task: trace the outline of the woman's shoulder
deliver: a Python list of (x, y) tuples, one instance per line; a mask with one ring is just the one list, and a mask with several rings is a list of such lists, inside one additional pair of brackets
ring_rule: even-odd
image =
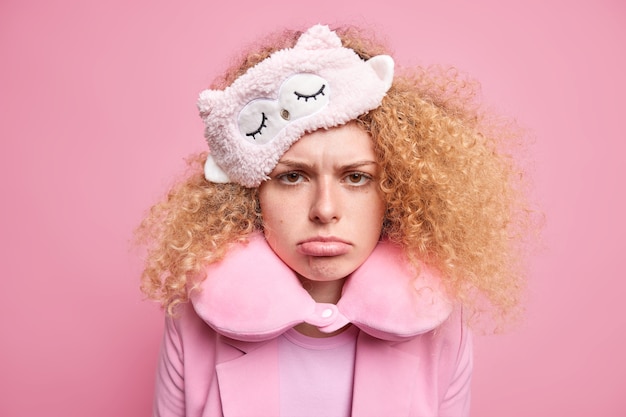
[(396, 348), (415, 354), (423, 355), (439, 360), (454, 361), (471, 350), (472, 340), (472, 333), (470, 328), (466, 322), (463, 308), (460, 306), (456, 306), (448, 318), (435, 328), (410, 339), (395, 344)]

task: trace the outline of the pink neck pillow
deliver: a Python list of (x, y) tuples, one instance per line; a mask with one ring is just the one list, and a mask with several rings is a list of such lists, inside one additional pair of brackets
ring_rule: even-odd
[(381, 241), (369, 257), (345, 282), (341, 298), (337, 304), (317, 303), (302, 286), (295, 273), (277, 257), (261, 234), (253, 234), (247, 244), (234, 246), (223, 260), (208, 267), (207, 277), (191, 297), (192, 304), (198, 315), (217, 332), (231, 338), (246, 341), (260, 341), (272, 339), (298, 324), (309, 323), (328, 333), (335, 331), (350, 323), (371, 335), (384, 340), (397, 341), (413, 337), (436, 328), (447, 319), (454, 307), (443, 290), (438, 276), (422, 265), (419, 274), (409, 264), (399, 247), (388, 242)]

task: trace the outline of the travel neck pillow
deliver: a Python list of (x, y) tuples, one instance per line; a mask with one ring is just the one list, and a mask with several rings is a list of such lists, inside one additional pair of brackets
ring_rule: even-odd
[(422, 264), (418, 271), (407, 261), (400, 247), (387, 241), (381, 241), (363, 264), (347, 278), (344, 284), (341, 297), (337, 304), (317, 303), (302, 286), (296, 274), (271, 249), (262, 234), (256, 233), (250, 236), (248, 243), (234, 245), (224, 259), (207, 267), (207, 276), (198, 289), (192, 292), (191, 301), (196, 313), (217, 332), (231, 338), (244, 341), (262, 341), (272, 339), (298, 324), (307, 323), (318, 327), (320, 331), (331, 333), (351, 323), (370, 335), (383, 340), (400, 341), (433, 330), (446, 320), (452, 312), (453, 305), (446, 295), (438, 275)]

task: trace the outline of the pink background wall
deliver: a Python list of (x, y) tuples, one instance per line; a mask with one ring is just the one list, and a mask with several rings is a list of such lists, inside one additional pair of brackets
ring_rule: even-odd
[(138, 293), (139, 260), (127, 241), (146, 207), (158, 197), (184, 165), (183, 157), (203, 148), (202, 127), (195, 110), (196, 93), (224, 68), (235, 50), (258, 35), (283, 25), (346, 22), (370, 26), (387, 35), (401, 64), (454, 64), (482, 81), (485, 100), (500, 111), (515, 116), (536, 135), (533, 151), (538, 196), (547, 214), (544, 251), (533, 262), (526, 323), (504, 336), (478, 337), (473, 402), (473, 416), (626, 416), (626, 313), (626, 274), (618, 264), (624, 261), (624, 154), (626, 9), (620, 0), (546, 1), (351, 1), (321, 0), (308, 3), (282, 0), (252, 1), (207, 1), (41, 1), (3, 0), (0, 4), (0, 176), (2, 196), (0, 219), (2, 277), (0, 281), (0, 416), (140, 416), (149, 414), (154, 370), (162, 325), (161, 312)]

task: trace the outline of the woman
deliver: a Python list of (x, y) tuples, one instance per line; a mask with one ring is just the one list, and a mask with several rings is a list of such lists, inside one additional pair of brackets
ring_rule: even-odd
[(336, 30), (318, 24), (303, 33), (286, 33), (266, 47), (249, 54), (212, 89), (201, 92), (199, 107), (211, 153), (195, 159), (205, 169), (194, 171), (154, 207), (139, 231), (151, 243), (142, 287), (150, 297), (161, 302), (168, 313), (155, 393), (155, 416), (269, 415), (311, 416), (468, 416), (472, 357), (467, 317), (488, 303), (497, 318), (507, 317), (517, 304), (521, 278), (512, 234), (520, 232), (521, 202), (515, 166), (504, 150), (505, 130), (489, 124), (473, 103), (472, 88), (454, 74), (433, 75), (420, 68), (395, 76), (393, 59), (353, 29)]

